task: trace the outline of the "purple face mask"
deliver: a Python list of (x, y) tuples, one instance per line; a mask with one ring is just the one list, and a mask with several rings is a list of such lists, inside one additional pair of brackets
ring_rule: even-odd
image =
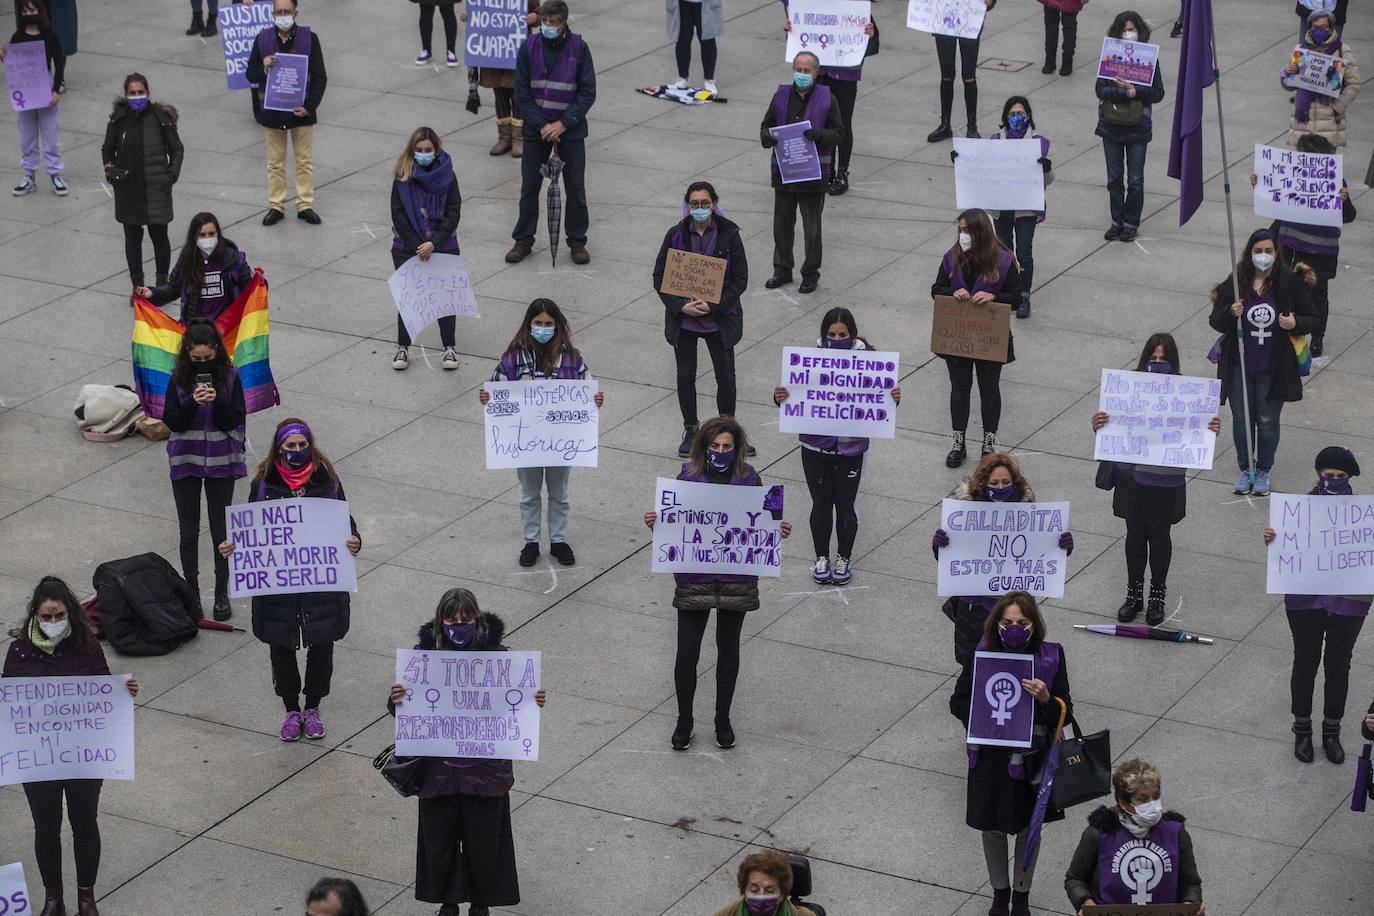
[(1351, 483), (1349, 478), (1334, 478), (1320, 477), (1318, 484), (1318, 492), (1322, 495), (1352, 495), (1352, 490)]
[(450, 643), (458, 647), (465, 647), (473, 638), (475, 631), (475, 623), (466, 624), (444, 624), (445, 636)]
[(986, 491), (990, 500), (999, 502), (1011, 500), (1015, 493), (1015, 485), (1011, 484), (1004, 487), (987, 487)]
[(141, 97), (132, 97), (127, 99), (128, 106), (134, 111), (142, 111), (147, 107), (149, 100), (146, 96)]
[(1320, 27), (1315, 27), (1309, 32), (1315, 44), (1320, 45), (1325, 45), (1331, 36), (1331, 32), (1328, 29)]
[(1146, 364), (1145, 370), (1147, 373), (1168, 374), (1172, 374), (1173, 370), (1172, 364), (1162, 361), (1151, 361)]
[(823, 339), (823, 345), (825, 348), (844, 349), (851, 349), (854, 345), (854, 337), (839, 339), (827, 337)]
[(1031, 629), (1021, 624), (1010, 624), (1000, 628), (999, 633), (1003, 645), (1009, 649), (1017, 650), (1026, 646), (1032, 635)]
[(745, 895), (745, 906), (751, 916), (771, 916), (777, 911), (779, 904), (779, 898), (772, 895)]

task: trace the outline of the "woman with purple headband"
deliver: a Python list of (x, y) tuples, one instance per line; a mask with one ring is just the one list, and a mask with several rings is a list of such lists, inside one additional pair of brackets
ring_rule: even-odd
[[(279, 734), (283, 741), (297, 741), (303, 732), (308, 739), (319, 739), (326, 735), (319, 708), (322, 698), (329, 693), (333, 666), (333, 644), (348, 634), (351, 604), (347, 592), (312, 592), (295, 594), (259, 595), (252, 598), (253, 635), (269, 645), (274, 688), (287, 710)], [(259, 465), (250, 484), (250, 501), (301, 497), (347, 499), (333, 465), (315, 443), (310, 428), (299, 418), (287, 418), (278, 425), (267, 458)], [(351, 536), (342, 544), (356, 557), (362, 546), (355, 520), (350, 517)], [(295, 652), (302, 647), (308, 649), (303, 686)], [(235, 551), (235, 543), (227, 540), (220, 544), (219, 553), (226, 558)], [(304, 711), (300, 703), (304, 691)]]

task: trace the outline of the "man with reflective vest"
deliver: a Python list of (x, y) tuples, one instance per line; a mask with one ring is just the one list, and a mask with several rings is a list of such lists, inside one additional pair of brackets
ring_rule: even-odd
[(509, 263), (519, 262), (531, 253), (538, 221), (539, 192), (543, 183), (540, 169), (555, 149), (565, 164), (562, 173), (565, 192), (564, 233), (574, 264), (586, 264), (591, 260), (586, 248), (589, 220), (585, 192), (585, 140), (587, 133), (586, 115), (596, 98), (595, 75), (590, 51), (580, 35), (567, 30), (568, 7), (564, 0), (546, 0), (539, 8), (540, 29), (525, 40), (517, 55), (514, 101), (523, 120), (522, 135), (525, 146), (522, 162), (522, 183), (517, 224), (512, 234), (515, 243), (504, 259)]

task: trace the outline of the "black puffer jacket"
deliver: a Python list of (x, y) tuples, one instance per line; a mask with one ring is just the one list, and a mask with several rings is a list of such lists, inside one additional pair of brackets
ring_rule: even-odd
[(169, 225), (173, 219), (172, 187), (179, 178), (185, 151), (177, 131), (178, 115), (174, 107), (151, 103), (141, 112), (134, 112), (122, 97), (115, 102), (101, 150), (103, 163), (110, 169), (110, 180), (114, 189), (115, 215), (118, 222), (127, 225)]
[(98, 593), (102, 628), (112, 647), (125, 655), (146, 656), (167, 654), (183, 642), (195, 637), (200, 616), (197, 595), (166, 559), (152, 552), (104, 563), (96, 568), (92, 582)]

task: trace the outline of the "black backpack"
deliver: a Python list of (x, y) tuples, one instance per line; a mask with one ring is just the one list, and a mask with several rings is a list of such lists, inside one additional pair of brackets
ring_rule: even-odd
[(197, 635), (200, 613), (198, 596), (165, 558), (152, 552), (104, 563), (96, 568), (92, 582), (98, 594), (102, 628), (111, 645), (121, 654), (139, 656), (163, 655)]

